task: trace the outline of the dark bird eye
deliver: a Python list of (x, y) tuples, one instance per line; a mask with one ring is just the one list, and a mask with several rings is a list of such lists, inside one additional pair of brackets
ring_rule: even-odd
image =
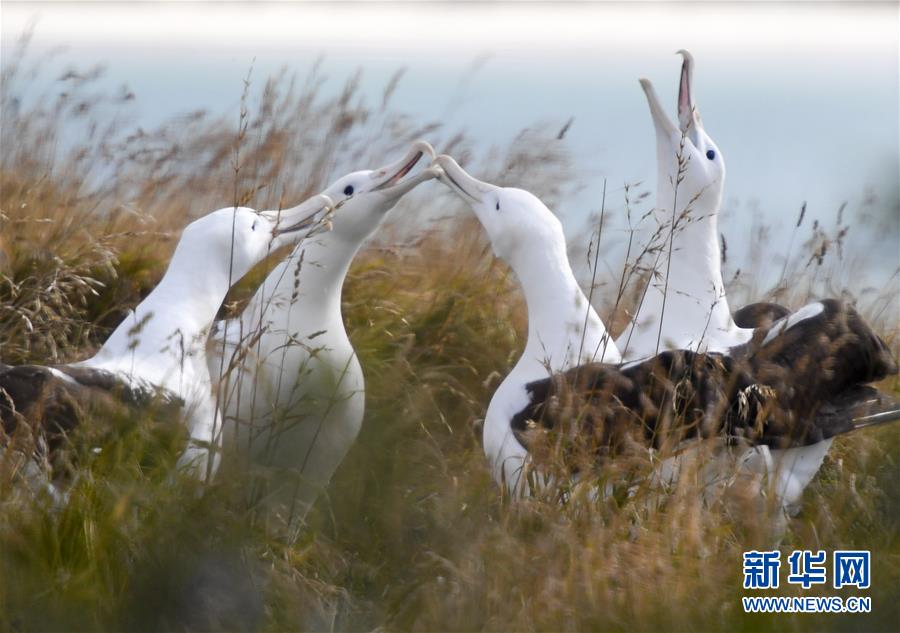
[(711, 149), (706, 152), (706, 157), (710, 160), (714, 160), (716, 155), (715, 151)]
[(496, 210), (500, 211), (500, 205), (499, 200), (496, 204)]
[(351, 185), (347, 185), (343, 191), (344, 195), (349, 196), (351, 196), (354, 192), (354, 187)]
[(251, 231), (255, 231), (257, 225), (257, 221), (255, 219), (253, 223), (251, 226)]

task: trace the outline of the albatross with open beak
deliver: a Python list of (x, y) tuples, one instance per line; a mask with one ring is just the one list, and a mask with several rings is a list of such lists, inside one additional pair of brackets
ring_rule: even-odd
[(694, 61), (688, 51), (679, 51), (683, 58), (679, 87), (677, 125), (669, 119), (660, 103), (652, 83), (647, 79), (639, 80), (647, 99), (656, 134), (657, 156), (657, 196), (654, 214), (659, 226), (662, 243), (654, 264), (655, 269), (631, 323), (615, 342), (626, 359), (647, 358), (667, 349), (688, 349), (700, 351), (724, 351), (749, 340), (753, 330), (739, 328), (732, 319), (722, 278), (718, 232), (718, 215), (721, 204), (725, 178), (725, 166), (723, 154), (706, 132), (693, 99), (692, 86)]
[[(470, 205), (486, 231), (496, 256), (510, 264), (525, 294), (528, 313), (528, 339), (522, 356), (494, 393), (484, 421), (484, 448), (495, 479), (514, 494), (528, 493), (522, 475), (534, 457), (535, 441), (554, 432), (570, 446), (586, 447), (589, 460), (613, 456), (628, 448), (644, 452), (664, 446), (671, 433), (679, 455), (688, 445), (681, 441), (698, 437), (719, 437), (751, 448), (738, 451), (739, 462), (753, 468), (771, 468), (768, 446), (798, 451), (875, 422), (847, 416), (848, 399), (879, 397), (867, 384), (898, 370), (888, 350), (851, 307), (836, 301), (822, 302), (819, 310), (759, 331), (741, 356), (678, 350), (623, 365), (617, 348), (609, 341), (606, 329), (577, 284), (566, 256), (566, 243), (560, 223), (541, 201), (524, 190), (499, 187), (473, 179), (453, 159), (442, 155), (435, 161), (442, 171), (440, 179)], [(678, 458), (663, 462), (659, 473), (665, 482), (678, 475)], [(710, 470), (710, 485), (721, 479), (715, 468)]]
[[(735, 321), (730, 310), (721, 269), (718, 222), (725, 179), (724, 155), (706, 132), (693, 97), (694, 60), (690, 53), (681, 49), (682, 63), (679, 80), (677, 125), (668, 118), (649, 79), (640, 79), (655, 127), (657, 150), (657, 199), (654, 211), (663, 239), (652, 274), (633, 320), (616, 341), (626, 360), (647, 359), (662, 351), (676, 349), (731, 354), (750, 342), (756, 327), (773, 326), (770, 332), (786, 333), (789, 328), (826, 327), (824, 320), (831, 317), (826, 305), (817, 301), (791, 314), (787, 309), (772, 303), (754, 303), (739, 310), (740, 327)], [(816, 436), (820, 441), (807, 440), (799, 444), (773, 442), (768, 470), (777, 477), (776, 492), (787, 507), (795, 507), (803, 491), (818, 470), (831, 443), (830, 437)], [(876, 419), (884, 420), (896, 404), (862, 390), (858, 399), (843, 399), (839, 415), (861, 427)], [(848, 374), (845, 386), (864, 381), (879, 360), (873, 356), (870, 367), (862, 367), (856, 378)], [(784, 353), (795, 356), (800, 352), (788, 350)], [(834, 312), (843, 319), (844, 309)], [(862, 350), (868, 341), (860, 340)], [(803, 339), (791, 338), (802, 345)]]
[(292, 538), (301, 521), (354, 442), (362, 423), (365, 401), (363, 372), (343, 325), (341, 309), (342, 285), (355, 254), (403, 195), (436, 175), (430, 166), (414, 176), (409, 175), (421, 159), (432, 160), (435, 154), (428, 143), (418, 140), (399, 161), (378, 169), (354, 172), (339, 178), (323, 192), (336, 201), (336, 212), (331, 231), (303, 244), (273, 269), (239, 318), (222, 324), (211, 341), (211, 348), (220, 352), (210, 357), (210, 372), (221, 379), (220, 400), (226, 412), (225, 433), (239, 451), (249, 447), (251, 461), (258, 470), (257, 493), (263, 493), (270, 506), (287, 524)]

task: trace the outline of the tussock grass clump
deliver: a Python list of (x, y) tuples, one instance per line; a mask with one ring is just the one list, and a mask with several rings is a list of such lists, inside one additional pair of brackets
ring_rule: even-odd
[[(517, 281), (494, 257), (478, 226), (453, 197), (439, 189), (411, 195), (393, 212), (394, 224), (357, 257), (344, 287), (344, 316), (367, 379), (367, 412), (360, 437), (313, 511), (299, 540), (289, 547), (268, 533), (245, 498), (240, 473), (229, 470), (205, 488), (174, 470), (183, 439), (140, 417), (119, 420), (97, 453), (96, 436), (72, 437), (73, 469), (67, 504), (28, 490), (7, 470), (0, 470), (0, 628), (7, 630), (348, 630), (381, 628), (411, 630), (891, 630), (899, 616), (894, 587), (900, 586), (898, 428), (884, 428), (839, 439), (807, 495), (801, 513), (784, 525), (781, 549), (870, 548), (873, 556), (872, 615), (746, 616), (741, 611), (741, 554), (750, 548), (776, 546), (770, 501), (741, 491), (704, 503), (694, 477), (661, 491), (648, 485), (628, 488), (657, 465), (649, 459), (606, 467), (598, 476), (614, 484), (612, 494), (593, 500), (586, 487), (562, 487), (515, 504), (504, 498), (489, 476), (480, 444), (480, 422), (493, 391), (524, 347), (526, 320)], [(553, 205), (577, 184), (564, 178), (570, 160), (557, 125), (525, 132), (508, 148), (479, 155), (464, 136), (391, 110), (392, 80), (377, 106), (368, 106), (353, 77), (337, 96), (322, 95), (319, 69), (299, 81), (286, 74), (267, 80), (258, 92), (249, 76), (241, 111), (228, 118), (196, 112), (149, 131), (127, 126), (128, 90), (103, 95), (96, 73), (73, 70), (58, 79), (67, 96), (24, 97), (31, 67), (24, 51), (3, 69), (0, 188), (0, 359), (7, 363), (68, 361), (87, 357), (118, 321), (159, 280), (179, 231), (194, 215), (235, 203), (273, 209), (317, 191), (332, 175), (376, 165), (420, 135), (444, 150), (483, 164), (483, 178), (513, 185), (525, 182)], [(774, 297), (796, 306), (818, 287), (808, 277), (811, 266), (789, 264)], [(639, 274), (627, 281), (596, 278), (595, 304), (616, 307), (618, 324)], [(795, 261), (806, 262), (815, 251), (829, 267), (837, 250), (797, 236)], [(114, 124), (94, 127), (98, 116), (114, 105), (122, 109)], [(233, 291), (228, 310), (237, 310), (253, 283)], [(896, 322), (877, 326), (896, 347)], [(408, 229), (426, 218), (440, 218), (419, 232)], [(873, 301), (864, 316), (882, 317)], [(734, 284), (748, 283), (750, 266)]]

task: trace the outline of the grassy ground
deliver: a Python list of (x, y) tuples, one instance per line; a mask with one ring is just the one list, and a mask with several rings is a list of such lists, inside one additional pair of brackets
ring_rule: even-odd
[[(371, 630), (894, 630), (900, 614), (900, 465), (900, 428), (884, 428), (839, 439), (783, 537), (782, 550), (868, 548), (873, 555), (872, 615), (751, 616), (741, 613), (741, 552), (771, 544), (765, 502), (704, 505), (688, 481), (667, 495), (642, 494), (563, 506), (542, 498), (511, 504), (502, 499), (485, 466), (478, 425), (494, 388), (524, 345), (525, 313), (514, 279), (492, 256), (477, 226), (448, 196), (407, 200), (395, 213), (401, 224), (413, 214), (451, 216), (425, 235), (387, 237), (358, 256), (345, 286), (345, 320), (367, 376), (367, 413), (361, 434), (296, 544), (289, 548), (270, 536), (243, 499), (240, 474), (228, 473), (206, 489), (173, 473), (180, 439), (150, 420), (124, 420), (99, 455), (73, 437), (78, 463), (70, 501), (62, 510), (25, 492), (5, 468), (0, 479), (0, 630)], [(268, 209), (316, 190), (328, 175), (382, 162), (413, 137), (425, 136), (443, 151), (482, 160), (484, 177), (517, 183), (540, 161), (547, 178), (532, 185), (551, 202), (564, 194), (554, 177), (566, 172), (567, 154), (554, 133), (529, 133), (507, 150), (478, 156), (463, 136), (390, 111), (391, 86), (374, 109), (363, 103), (352, 80), (336, 99), (320, 97), (315, 74), (295, 84), (280, 76), (247, 93), (245, 112), (229, 121), (200, 113), (139, 134), (124, 121), (104, 128), (95, 124), (126, 107), (129, 94), (97, 94), (89, 72), (61, 79), (68, 92), (11, 107), (28, 85), (30, 62), (26, 55), (4, 67), (0, 209), (0, 357), (6, 362), (59, 362), (87, 357), (121, 316), (157, 282), (186, 217), (237, 202)], [(771, 294), (796, 305), (844, 264), (835, 255), (841, 223), (831, 234), (816, 226)], [(896, 348), (896, 323), (884, 322), (883, 296), (862, 307)], [(615, 298), (607, 291), (596, 296), (603, 315)], [(747, 272), (734, 287), (746, 291)], [(804, 266), (816, 251), (824, 260)]]

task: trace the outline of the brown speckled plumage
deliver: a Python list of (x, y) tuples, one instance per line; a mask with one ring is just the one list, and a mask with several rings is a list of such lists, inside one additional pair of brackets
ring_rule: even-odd
[(783, 320), (756, 332), (752, 341), (728, 354), (668, 351), (646, 361), (621, 366), (597, 363), (583, 365), (526, 385), (532, 402), (511, 419), (511, 428), (518, 439), (540, 462), (540, 447), (562, 448), (563, 456), (600, 457), (675, 445), (687, 438), (723, 435), (730, 440), (781, 448), (809, 445), (865, 425), (859, 419), (877, 412), (893, 411), (899, 417), (898, 403), (865, 385), (897, 372), (897, 366), (886, 347), (851, 306), (829, 299), (817, 315), (800, 321), (785, 329)]

